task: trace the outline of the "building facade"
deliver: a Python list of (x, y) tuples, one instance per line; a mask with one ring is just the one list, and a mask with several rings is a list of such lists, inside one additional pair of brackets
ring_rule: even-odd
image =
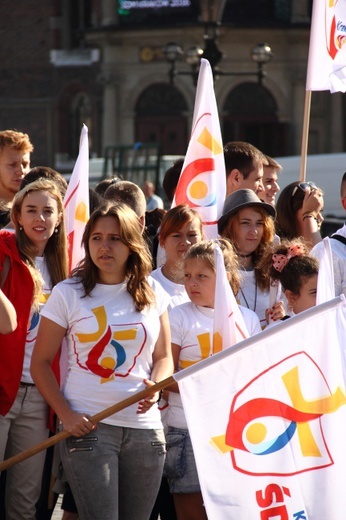
[[(173, 85), (168, 76), (169, 66), (161, 49), (169, 42), (177, 42), (186, 50), (193, 46), (203, 46), (206, 31), (205, 12), (216, 4), (202, 0), (129, 0), (101, 0), (37, 0), (34, 8), (23, 0), (2, 0), (0, 63), (0, 126), (28, 132), (34, 145), (33, 165), (46, 164), (63, 172), (71, 170), (78, 151), (80, 128), (85, 122), (89, 129), (91, 156), (102, 157), (106, 146), (126, 145), (138, 142), (160, 142), (162, 155), (184, 155), (187, 147), (195, 98), (195, 85), (190, 66), (183, 61), (177, 62)], [(225, 74), (215, 78), (215, 89), (224, 143), (231, 140), (250, 141), (270, 156), (300, 155), (305, 97), (305, 87), (312, 1), (305, 0), (226, 0), (224, 5), (218, 4), (222, 12), (221, 23), (216, 30), (218, 48), (223, 54), (219, 67)], [(313, 92), (312, 97), (308, 153), (342, 152), (346, 150), (345, 99), (343, 93)], [(272, 48), (273, 58), (265, 67), (266, 75), (260, 85), (256, 73), (256, 65), (251, 59), (251, 49), (259, 42), (267, 42)]]

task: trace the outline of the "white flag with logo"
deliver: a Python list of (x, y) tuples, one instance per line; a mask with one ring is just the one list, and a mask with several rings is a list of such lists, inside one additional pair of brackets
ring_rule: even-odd
[(217, 222), (222, 213), (226, 192), (226, 178), (222, 139), (216, 101), (213, 84), (213, 76), (209, 62), (205, 59), (201, 59), (195, 102), (191, 136), (181, 174), (176, 189), (172, 207), (181, 204), (187, 204), (201, 214), (205, 236), (211, 239), (218, 237)]
[(317, 519), (344, 520), (346, 508), (346, 457), (345, 440), (346, 406), (345, 381), (346, 309), (345, 298), (341, 296), (295, 316), (265, 331), (174, 375), (178, 382), (194, 450), (201, 487), (207, 515), (210, 520), (299, 519)]
[(89, 217), (89, 157), (88, 128), (84, 124), (81, 132), (79, 154), (74, 167), (64, 199), (66, 231), (69, 245), (69, 270), (71, 271), (84, 256), (84, 250), (81, 245), (81, 241), (86, 223)]
[(346, 0), (314, 0), (310, 38), (306, 90), (316, 91), (325, 90), (329, 90), (333, 92), (346, 92)]

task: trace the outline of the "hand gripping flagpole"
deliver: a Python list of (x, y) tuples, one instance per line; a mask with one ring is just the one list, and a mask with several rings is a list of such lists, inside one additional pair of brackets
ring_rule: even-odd
[[(155, 384), (115, 404), (92, 416), (90, 420), (95, 425), (106, 418), (151, 395), (162, 390), (175, 382), (174, 376), (171, 376)], [(67, 431), (64, 430), (34, 446), (14, 456), (7, 459), (0, 463), (0, 472), (5, 471), (16, 464), (25, 460), (71, 436), (71, 434)]]

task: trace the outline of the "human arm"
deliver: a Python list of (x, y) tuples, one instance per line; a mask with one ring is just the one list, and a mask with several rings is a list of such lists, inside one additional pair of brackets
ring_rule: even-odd
[(60, 347), (66, 332), (66, 328), (43, 316), (41, 318), (37, 337), (31, 360), (31, 374), (36, 385), (39, 391), (56, 413), (63, 425), (64, 430), (77, 437), (81, 437), (93, 429), (94, 425), (89, 419), (86, 414), (81, 414), (73, 411), (64, 397), (60, 389), (51, 367), (54, 358)]
[[(178, 366), (181, 348), (180, 346), (172, 342), (171, 346), (173, 359), (174, 365), (174, 372), (178, 372)], [(170, 392), (180, 393), (179, 388), (178, 383), (174, 382), (174, 383), (170, 385), (167, 389)]]
[[(170, 339), (170, 329), (167, 311), (165, 311), (160, 317), (160, 331), (153, 353), (153, 364), (150, 379), (143, 380), (148, 388), (157, 382), (161, 381), (171, 376), (174, 370)], [(159, 392), (155, 392), (150, 396), (138, 403), (137, 413), (145, 413), (159, 398)]]
[(0, 288), (0, 334), (10, 334), (16, 329), (17, 325), (17, 316), (16, 311), (14, 307), (10, 301), (6, 296)]
[(320, 229), (322, 221), (322, 217), (321, 213), (323, 209), (323, 196), (321, 190), (307, 188), (306, 191), (302, 207), (298, 215), (299, 222), (302, 236), (308, 243), (312, 247), (322, 240)]

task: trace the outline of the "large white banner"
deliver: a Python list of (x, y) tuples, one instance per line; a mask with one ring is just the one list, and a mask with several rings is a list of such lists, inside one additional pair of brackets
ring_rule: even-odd
[(311, 519), (344, 520), (346, 513), (346, 405), (345, 387), (346, 309), (345, 298), (341, 296), (289, 319), (210, 358), (174, 375), (178, 383), (193, 444), (205, 506), (209, 520), (262, 520)]

